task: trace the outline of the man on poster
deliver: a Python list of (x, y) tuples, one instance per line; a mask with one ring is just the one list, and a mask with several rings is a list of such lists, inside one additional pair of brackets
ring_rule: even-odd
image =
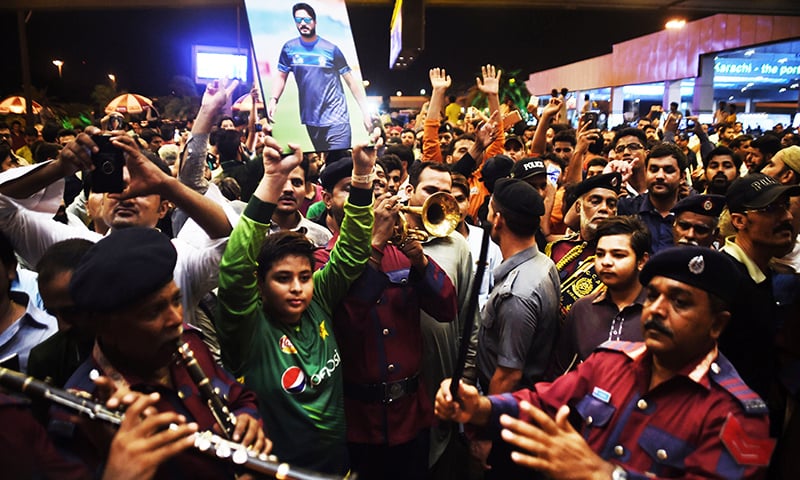
[(297, 3), (292, 8), (295, 24), (300, 36), (285, 43), (279, 56), (277, 72), (268, 104), (268, 117), (274, 120), (278, 102), (284, 90), (289, 73), (293, 72), (297, 85), (299, 97), (301, 123), (305, 125), (315, 151), (325, 151), (351, 148), (351, 130), (346, 97), (339, 76), (343, 78), (362, 111), (365, 128), (370, 131), (372, 122), (367, 107), (365, 92), (352, 71), (339, 47), (317, 35), (316, 30), (316, 11), (307, 3)]

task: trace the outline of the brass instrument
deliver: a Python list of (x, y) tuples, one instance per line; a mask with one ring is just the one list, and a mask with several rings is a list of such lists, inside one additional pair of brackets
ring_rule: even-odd
[[(461, 219), (461, 215), (457, 202), (453, 196), (444, 192), (438, 192), (428, 197), (421, 207), (404, 206), (400, 207), (399, 219), (395, 228), (395, 234), (390, 242), (400, 245), (410, 240), (426, 241), (431, 237), (446, 237), (454, 231)], [(411, 213), (420, 215), (424, 229), (416, 229), (408, 226), (408, 221), (405, 217), (405, 213)]]
[[(282, 480), (354, 480), (356, 476), (352, 474), (347, 477), (319, 473), (311, 470), (293, 467), (286, 463), (279, 463), (273, 455), (257, 454), (240, 443), (234, 442), (208, 431), (194, 433), (194, 448), (207, 456), (228, 462), (249, 472), (265, 475)], [(63, 389), (56, 388), (44, 382), (0, 366), (0, 386), (37, 398), (41, 398), (84, 415), (93, 420), (100, 420), (116, 426), (120, 425), (124, 419), (124, 413), (107, 409), (104, 405), (85, 398)], [(176, 428), (174, 424), (169, 428)]]

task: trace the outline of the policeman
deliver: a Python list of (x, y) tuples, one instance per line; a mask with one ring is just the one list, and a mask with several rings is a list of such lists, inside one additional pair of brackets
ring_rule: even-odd
[(686, 197), (679, 201), (670, 211), (675, 215), (673, 226), (673, 237), (675, 245), (692, 245), (713, 248), (717, 240), (719, 218), (725, 206), (725, 197), (720, 195), (700, 194)]
[(764, 402), (744, 384), (728, 360), (717, 349), (717, 339), (731, 317), (730, 306), (741, 278), (736, 266), (726, 255), (707, 248), (688, 246), (661, 251), (646, 264), (639, 278), (647, 292), (642, 318), (644, 343), (607, 342), (574, 371), (549, 384), (542, 384), (510, 394), (483, 397), (473, 388), (462, 383), (458, 388), (463, 407), (451, 398), (448, 379), (443, 382), (436, 398), (436, 414), (441, 418), (496, 427), (503, 425), (502, 438), (520, 449), (511, 455), (516, 463), (541, 471), (553, 478), (600, 478), (601, 474), (611, 479), (696, 476), (701, 477), (740, 478), (763, 474), (775, 444), (768, 436), (767, 409)]

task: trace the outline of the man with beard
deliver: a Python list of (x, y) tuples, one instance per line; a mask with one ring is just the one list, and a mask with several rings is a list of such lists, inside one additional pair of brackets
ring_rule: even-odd
[(680, 148), (673, 144), (661, 143), (650, 151), (645, 160), (645, 178), (648, 191), (636, 197), (620, 199), (618, 210), (618, 215), (637, 215), (647, 226), (652, 236), (652, 249), (654, 253), (673, 245), (672, 227), (674, 216), (670, 211), (677, 202), (681, 183), (685, 180), (686, 158)]
[(284, 44), (278, 62), (277, 73), (267, 108), (269, 118), (274, 119), (279, 100), (284, 90), (289, 73), (293, 73), (297, 84), (301, 122), (306, 128), (316, 151), (326, 151), (351, 148), (351, 130), (346, 97), (339, 78), (341, 76), (361, 109), (364, 126), (368, 132), (373, 128), (364, 91), (339, 48), (332, 43), (319, 37), (316, 32), (317, 19), (315, 10), (306, 3), (296, 3), (292, 9), (295, 24), (300, 36)]
[(778, 137), (770, 133), (766, 133), (751, 142), (751, 151), (744, 160), (747, 167), (747, 173), (754, 173), (759, 172), (782, 147)]
[(576, 300), (601, 288), (602, 284), (594, 270), (595, 236), (598, 225), (602, 220), (617, 214), (617, 198), (621, 184), (621, 177), (619, 173), (609, 173), (588, 178), (576, 186), (574, 194), (577, 198), (574, 204), (580, 223), (579, 231), (560, 240), (551, 243), (546, 246), (545, 252), (554, 262), (559, 273), (561, 294), (560, 308), (562, 321)]
[(740, 168), (742, 164), (742, 157), (727, 147), (721, 146), (713, 149), (704, 158), (705, 169), (703, 177), (705, 184), (705, 194), (725, 195), (730, 184), (732, 182), (739, 177)]
[[(783, 185), (796, 185), (800, 184), (800, 147), (796, 146), (791, 146), (781, 150), (774, 156), (770, 160), (761, 172), (770, 176)], [(776, 262), (788, 267), (795, 273), (800, 273), (800, 234), (795, 241), (793, 251), (779, 259), (775, 259)], [(793, 226), (796, 231), (800, 231), (800, 198), (795, 197), (791, 199), (791, 212), (793, 216)]]
[(450, 380), (443, 381), (434, 406), (439, 418), (487, 426), (488, 432), (518, 447), (511, 459), (554, 479), (735, 478), (760, 478), (765, 473), (774, 445), (768, 434), (767, 407), (746, 385), (716, 343), (731, 317), (731, 308), (740, 274), (726, 255), (699, 246), (668, 249), (648, 260), (639, 277), (646, 290), (642, 319), (644, 343), (607, 342), (575, 370), (551, 383), (540, 383), (512, 394), (481, 396), (473, 386), (459, 384), (460, 403), (454, 401), (450, 393)]
[(567, 315), (548, 369), (548, 378), (553, 379), (574, 369), (582, 362), (600, 345), (606, 341), (642, 341), (641, 316), (645, 293), (639, 281), (639, 274), (649, 258), (651, 237), (645, 225), (636, 217), (612, 217), (602, 221), (597, 228), (597, 246), (594, 260), (596, 273), (606, 288), (577, 300)]
[(683, 246), (688, 245), (715, 248), (718, 231), (718, 222), (725, 205), (725, 197), (720, 195), (713, 195), (699, 194), (687, 197), (678, 202), (670, 211), (674, 214), (673, 235), (674, 244)]
[(790, 209), (790, 198), (800, 196), (800, 185), (781, 185), (771, 177), (759, 173), (745, 176), (735, 181), (728, 190), (727, 201), (731, 216), (731, 223), (736, 231), (735, 236), (727, 238), (722, 251), (734, 259), (744, 277), (740, 290), (740, 301), (731, 319), (730, 327), (720, 338), (720, 348), (730, 359), (748, 385), (765, 398), (770, 406), (773, 433), (777, 433), (782, 425), (783, 408), (772, 394), (778, 379), (778, 369), (776, 363), (775, 334), (780, 331), (779, 319), (783, 314), (783, 305), (777, 304), (772, 285), (774, 273), (770, 265), (772, 258), (783, 256), (793, 248), (795, 236)]

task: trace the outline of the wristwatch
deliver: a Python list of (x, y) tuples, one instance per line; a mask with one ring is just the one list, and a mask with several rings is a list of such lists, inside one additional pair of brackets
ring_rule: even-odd
[(613, 480), (627, 480), (627, 472), (622, 466), (616, 465), (612, 473), (611, 478)]

